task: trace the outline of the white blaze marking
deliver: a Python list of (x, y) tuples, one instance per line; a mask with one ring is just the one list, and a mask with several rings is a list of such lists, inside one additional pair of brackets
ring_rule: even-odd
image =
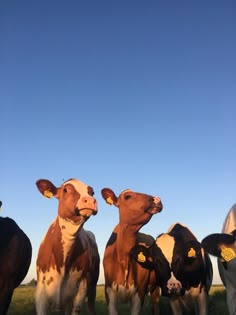
[(156, 239), (156, 243), (158, 246), (162, 251), (165, 257), (171, 266), (171, 264), (173, 258), (173, 254), (175, 242), (173, 237), (167, 234), (164, 234), (162, 235)]
[(80, 193), (81, 196), (87, 195), (88, 197), (88, 185), (87, 185), (80, 181), (76, 179), (72, 179), (70, 180), (65, 182), (62, 186), (64, 186), (69, 183), (70, 184), (74, 186), (76, 190)]
[[(171, 269), (172, 270), (171, 265), (173, 258), (173, 253), (174, 249), (175, 241), (173, 237), (167, 234), (164, 234), (162, 235), (156, 239), (156, 243), (162, 251), (164, 255), (168, 262)], [(174, 286), (178, 291), (180, 290), (182, 286), (180, 282), (175, 277), (172, 271), (171, 271), (171, 275), (167, 283), (167, 287), (170, 291)]]

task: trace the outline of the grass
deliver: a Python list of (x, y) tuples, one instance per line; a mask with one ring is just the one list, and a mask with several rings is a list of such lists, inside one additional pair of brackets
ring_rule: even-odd
[[(35, 287), (29, 286), (21, 286), (15, 289), (11, 304), (7, 315), (36, 315), (34, 299), (35, 293)], [(211, 288), (210, 292), (209, 305), (209, 315), (229, 315), (227, 308), (225, 290), (223, 286), (216, 286), (216, 285)], [(107, 307), (105, 302), (104, 291), (104, 286), (100, 285), (97, 288), (96, 311), (98, 315), (107, 315)], [(168, 315), (172, 315), (169, 304), (167, 299), (161, 297), (160, 309), (161, 307), (161, 314)], [(119, 308), (119, 314), (125, 315), (129, 315), (130, 311), (129, 304), (122, 304), (118, 306)], [(147, 297), (144, 303), (142, 310), (142, 315), (150, 314), (150, 309), (149, 298)], [(62, 315), (64, 314), (58, 311), (50, 313), (50, 315)], [(84, 306), (83, 315), (88, 315), (86, 308)]]

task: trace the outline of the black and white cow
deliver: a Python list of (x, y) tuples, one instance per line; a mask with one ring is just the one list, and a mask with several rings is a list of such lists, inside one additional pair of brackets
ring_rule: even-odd
[(182, 315), (186, 311), (194, 310), (195, 314), (204, 315), (208, 315), (208, 292), (211, 286), (213, 273), (210, 259), (207, 253), (205, 253), (201, 245), (189, 229), (185, 226), (179, 223), (175, 223), (169, 228), (168, 232), (160, 235), (156, 238), (156, 242), (149, 248), (139, 245), (133, 249), (132, 254), (136, 256), (136, 260), (145, 268), (156, 270), (156, 278), (157, 284), (161, 289), (161, 294), (169, 298), (170, 304), (174, 315)]
[(226, 289), (227, 297), (227, 303), (230, 315), (236, 315), (236, 204), (234, 204), (228, 213), (224, 222), (222, 230), (222, 233), (217, 233), (209, 235), (202, 240), (202, 245), (207, 252), (212, 255), (218, 257), (218, 268), (221, 279)]

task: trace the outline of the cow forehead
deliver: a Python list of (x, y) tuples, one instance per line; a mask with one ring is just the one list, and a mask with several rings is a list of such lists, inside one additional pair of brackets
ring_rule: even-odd
[(62, 187), (68, 184), (69, 184), (73, 185), (76, 190), (77, 191), (82, 195), (88, 195), (88, 185), (87, 185), (84, 183), (76, 179), (71, 179), (67, 181), (62, 185)]
[(173, 259), (173, 254), (175, 243), (175, 241), (173, 237), (167, 234), (163, 234), (156, 239), (156, 243), (158, 246), (162, 251), (165, 257), (169, 263), (171, 263)]

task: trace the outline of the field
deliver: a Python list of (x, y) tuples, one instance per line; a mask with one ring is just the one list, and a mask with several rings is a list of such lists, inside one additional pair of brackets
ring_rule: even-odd
[[(35, 287), (31, 286), (21, 286), (15, 290), (10, 308), (9, 307), (8, 315), (36, 315), (34, 301)], [(212, 286), (210, 293), (209, 310), (209, 315), (229, 315), (227, 308), (226, 302), (225, 289), (221, 286)], [(96, 307), (97, 315), (107, 315), (107, 310), (105, 301), (104, 296), (104, 286), (97, 286), (97, 300)], [(170, 315), (172, 314), (167, 300), (163, 297), (161, 300), (161, 313), (165, 315)], [(128, 304), (124, 304), (119, 306), (119, 314), (124, 315), (130, 314)], [(142, 311), (142, 315), (150, 314), (150, 308), (148, 296), (144, 304)], [(57, 311), (50, 314), (51, 315), (62, 315), (63, 313)], [(86, 307), (85, 306), (83, 314), (87, 315)]]

